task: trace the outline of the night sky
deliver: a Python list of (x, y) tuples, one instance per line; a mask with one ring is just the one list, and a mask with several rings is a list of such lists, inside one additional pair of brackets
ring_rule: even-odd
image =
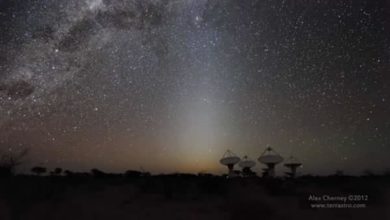
[[(222, 173), (227, 169), (219, 164), (219, 159), (228, 148), (241, 157), (246, 155), (256, 160), (269, 144), (284, 157), (294, 155), (304, 164), (301, 173), (326, 174), (341, 170), (347, 173), (360, 173), (366, 169), (379, 173), (390, 169), (390, 30), (390, 5), (387, 1), (359, 0), (175, 0), (0, 0), (0, 150), (16, 152), (28, 147), (29, 153), (24, 164), (25, 169), (38, 165), (50, 168), (58, 167), (79, 171), (87, 171), (94, 167), (109, 172), (122, 172), (128, 169), (144, 169), (153, 173), (188, 172), (201, 172)], [(258, 164), (254, 170), (259, 172), (263, 166)], [(286, 170), (279, 167), (279, 172)]]

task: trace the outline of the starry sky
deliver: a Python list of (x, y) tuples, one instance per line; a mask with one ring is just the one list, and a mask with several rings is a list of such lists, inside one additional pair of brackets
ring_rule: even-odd
[[(268, 144), (285, 157), (295, 155), (304, 165), (302, 173), (325, 174), (341, 170), (347, 173), (360, 173), (365, 170), (380, 172), (390, 169), (390, 59), (389, 2), (378, 0), (296, 0), (127, 0), (0, 0), (0, 150), (14, 152), (28, 147), (29, 153), (23, 165), (26, 169), (36, 165), (86, 171), (95, 168), (110, 172), (122, 172), (128, 169), (144, 169), (153, 173), (186, 172), (203, 172), (220, 173), (226, 170), (218, 161), (228, 148), (238, 155), (257, 159)], [(257, 165), (254, 171), (260, 171), (263, 166)]]

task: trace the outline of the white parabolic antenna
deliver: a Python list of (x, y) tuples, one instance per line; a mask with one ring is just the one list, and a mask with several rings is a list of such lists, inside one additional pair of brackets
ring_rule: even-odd
[(229, 150), (227, 150), (223, 156), (221, 160), (220, 158), (220, 163), (226, 166), (233, 165), (238, 164), (236, 163), (240, 162), (240, 158), (233, 153)]
[(235, 164), (239, 163), (240, 162), (240, 158), (233, 153), (229, 150), (228, 149), (220, 160), (220, 163), (228, 167), (228, 175), (229, 177), (233, 177), (235, 176), (233, 168)]
[(270, 147), (267, 147), (263, 153), (262, 153), (258, 159), (258, 161), (264, 164), (266, 164), (268, 168), (266, 170), (267, 175), (273, 177), (275, 174), (275, 165), (279, 164), (279, 163), (283, 162), (283, 158)]
[(289, 167), (300, 167), (302, 164), (298, 159), (292, 156), (291, 156), (287, 159), (286, 160), (284, 164), (284, 166)]
[(251, 168), (255, 166), (256, 164), (256, 162), (252, 160), (251, 160), (246, 156), (245, 156), (242, 158), (244, 159), (239, 162), (239, 166), (242, 168)]
[(283, 162), (283, 157), (282, 157), (274, 151), (271, 147), (267, 147), (267, 148), (258, 159), (258, 161), (264, 164), (278, 164), (282, 162)]
[(297, 172), (296, 173), (297, 168), (301, 167), (302, 165), (302, 164), (299, 160), (292, 156), (291, 156), (285, 161), (284, 166), (290, 169), (290, 172), (286, 172), (287, 175), (293, 178), (295, 177)]

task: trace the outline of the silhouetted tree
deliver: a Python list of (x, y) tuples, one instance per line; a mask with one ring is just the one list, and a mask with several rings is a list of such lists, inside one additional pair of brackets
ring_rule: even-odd
[(55, 171), (56, 175), (60, 175), (62, 172), (62, 168), (55, 168), (54, 173)]
[(210, 173), (203, 172), (199, 172), (198, 175), (200, 177), (209, 177), (207, 178), (211, 177), (214, 177), (214, 175)]
[(371, 177), (376, 175), (371, 171), (372, 170), (367, 169), (363, 171), (363, 176), (366, 176)]
[(106, 173), (102, 171), (95, 168), (90, 170), (92, 171), (91, 172), (93, 176), (98, 178), (105, 177), (106, 175)]
[(66, 176), (72, 176), (74, 173), (73, 172), (69, 170), (65, 170), (64, 173)]
[(54, 176), (57, 176), (61, 175), (62, 172), (62, 168), (55, 168), (54, 170), (49, 173)]
[(46, 168), (38, 166), (34, 167), (31, 169), (31, 172), (35, 173), (39, 176), (44, 173), (46, 173), (47, 169), (46, 171)]
[(23, 158), (27, 155), (28, 151), (28, 149), (24, 149), (19, 152), (14, 152), (10, 151), (8, 152), (0, 153), (0, 177), (4, 177), (11, 176), (14, 174), (15, 168), (21, 164), (23, 160)]
[(344, 176), (344, 172), (341, 170), (336, 170), (335, 174), (333, 175), (338, 176)]
[(142, 174), (142, 172), (133, 170), (128, 170), (125, 172), (125, 176), (129, 178), (133, 178), (140, 177)]

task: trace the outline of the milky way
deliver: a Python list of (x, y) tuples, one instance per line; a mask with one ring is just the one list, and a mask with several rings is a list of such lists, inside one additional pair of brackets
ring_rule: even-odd
[[(386, 1), (336, 1), (330, 0), (300, 1), (182, 0), (111, 1), (101, 0), (26, 0), (0, 0), (0, 150), (13, 151), (28, 148), (29, 154), (24, 166), (40, 165), (78, 170), (88, 170), (95, 167), (108, 171), (121, 172), (127, 169), (144, 169), (154, 172), (220, 172), (224, 170), (218, 162), (225, 150), (230, 149), (240, 156), (248, 155), (256, 159), (269, 144), (284, 156), (294, 155), (302, 161), (304, 173), (331, 173), (337, 170), (355, 173), (368, 169), (378, 173), (389, 169), (390, 146), (389, 7)], [(262, 168), (259, 164), (255, 170)]]

